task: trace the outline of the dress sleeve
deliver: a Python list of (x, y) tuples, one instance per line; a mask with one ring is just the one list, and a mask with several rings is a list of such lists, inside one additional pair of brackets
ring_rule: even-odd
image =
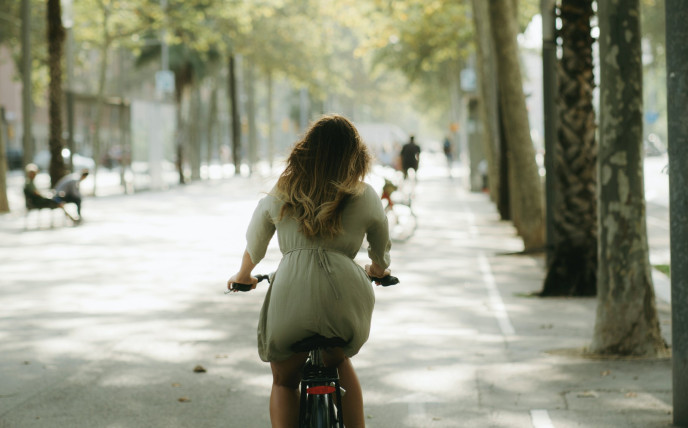
[(271, 196), (267, 196), (260, 200), (254, 212), (246, 233), (247, 245), (246, 250), (249, 254), (253, 263), (258, 264), (264, 258), (270, 241), (276, 229), (274, 222), (270, 214)]
[(366, 231), (368, 243), (368, 254), (371, 260), (383, 268), (387, 268), (391, 262), (390, 254), (391, 242), (389, 238), (389, 234), (387, 218), (380, 198), (371, 186), (366, 189), (366, 201), (372, 215), (370, 222)]

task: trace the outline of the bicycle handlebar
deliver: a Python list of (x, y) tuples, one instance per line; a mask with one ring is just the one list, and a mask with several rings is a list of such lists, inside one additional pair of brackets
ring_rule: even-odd
[(389, 275), (384, 276), (380, 278), (380, 277), (369, 276), (369, 279), (377, 284), (382, 286), (385, 287), (398, 284), (399, 283), (399, 279), (397, 277)]
[[(231, 291), (237, 291), (246, 292), (250, 291), (253, 287), (253, 285), (251, 284), (236, 283), (232, 283), (231, 289), (229, 291), (225, 292), (225, 294), (229, 293)], [(254, 276), (257, 278), (258, 282), (260, 282), (264, 280), (269, 280), (269, 275), (261, 274), (257, 275)]]
[[(369, 279), (373, 282), (384, 287), (394, 285), (399, 283), (399, 279), (394, 276), (388, 275), (383, 277), (379, 277), (369, 276)], [(247, 292), (254, 288), (252, 284), (232, 283), (231, 289), (224, 294), (235, 291)], [(261, 274), (254, 276), (258, 279), (258, 283), (264, 280), (269, 280), (269, 275)]]

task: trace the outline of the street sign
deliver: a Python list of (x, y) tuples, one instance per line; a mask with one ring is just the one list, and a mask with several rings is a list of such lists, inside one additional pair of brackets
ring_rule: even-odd
[(173, 93), (175, 89), (174, 73), (169, 70), (163, 70), (156, 72), (155, 78), (156, 84), (156, 91), (164, 94)]
[(477, 89), (477, 81), (475, 71), (471, 68), (466, 68), (461, 71), (460, 74), (461, 89), (465, 92), (475, 92)]

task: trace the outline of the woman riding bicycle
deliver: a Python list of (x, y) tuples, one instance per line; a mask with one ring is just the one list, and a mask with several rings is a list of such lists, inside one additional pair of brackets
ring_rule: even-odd
[[(250, 274), (265, 255), (269, 241), (277, 230), (279, 246), (283, 256), (264, 301), (258, 327), (258, 346), (261, 359), (271, 364), (273, 382), (270, 400), (270, 415), (273, 427), (295, 427), (298, 420), (298, 391), (301, 369), (307, 357), (307, 353), (294, 353), (289, 349), (298, 341), (317, 334), (329, 338), (340, 337), (348, 344), (342, 348), (329, 348), (325, 353), (325, 363), (338, 369), (342, 387), (347, 391), (342, 401), (347, 427), (365, 426), (361, 388), (350, 360), (366, 341), (369, 335), (374, 298), (369, 276), (382, 277), (389, 274), (390, 243), (386, 217), (378, 194), (363, 180), (371, 165), (370, 155), (353, 124), (341, 115), (329, 115), (318, 120), (295, 146), (287, 159), (287, 164), (276, 185), (258, 204), (247, 231), (247, 246), (239, 271), (228, 280), (228, 287), (235, 283), (256, 284), (258, 280)], [(368, 253), (372, 263), (364, 269), (353, 261), (366, 235), (369, 244)]]

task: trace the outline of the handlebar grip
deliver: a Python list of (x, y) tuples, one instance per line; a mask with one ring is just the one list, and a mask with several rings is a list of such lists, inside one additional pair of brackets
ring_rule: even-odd
[(250, 291), (253, 287), (253, 285), (252, 284), (232, 283), (231, 289), (237, 291), (246, 292)]
[[(237, 291), (246, 292), (250, 291), (253, 287), (253, 285), (251, 284), (236, 283), (232, 283), (231, 289)], [(260, 282), (264, 280), (269, 280), (269, 275), (260, 274), (254, 276), (257, 278), (258, 282)]]
[(399, 283), (399, 279), (394, 276), (388, 275), (386, 276), (381, 278), (377, 277), (370, 277), (371, 281), (373, 281), (385, 287), (398, 284)]

